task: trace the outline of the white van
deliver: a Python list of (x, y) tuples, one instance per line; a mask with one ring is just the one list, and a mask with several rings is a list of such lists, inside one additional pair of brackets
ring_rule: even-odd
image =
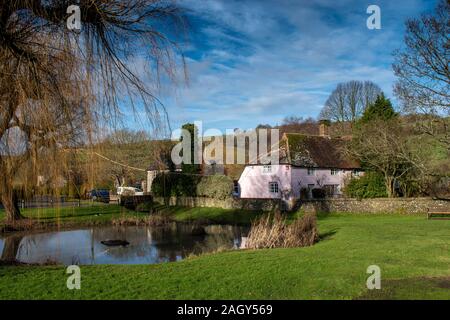
[(118, 187), (117, 190), (117, 195), (121, 196), (122, 195), (131, 195), (140, 196), (144, 195), (144, 193), (141, 189), (133, 187)]

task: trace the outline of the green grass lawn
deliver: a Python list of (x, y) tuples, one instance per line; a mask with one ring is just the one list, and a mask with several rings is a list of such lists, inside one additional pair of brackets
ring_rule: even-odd
[[(85, 204), (80, 207), (61, 207), (39, 208), (27, 208), (21, 210), (21, 214), (27, 218), (33, 219), (42, 224), (66, 226), (79, 225), (87, 225), (107, 223), (115, 218), (119, 218), (123, 216), (138, 216), (143, 214), (128, 210), (118, 205), (94, 202), (94, 203)], [(4, 223), (5, 213), (1, 208), (0, 213), (0, 226)]]
[[(449, 299), (450, 263), (450, 220), (426, 220), (424, 216), (370, 215), (323, 215), (318, 221), (322, 240), (314, 246), (305, 248), (232, 251), (195, 257), (179, 262), (154, 265), (122, 266), (101, 265), (81, 267), (82, 277), (81, 290), (70, 291), (66, 287), (65, 267), (54, 266), (34, 267), (0, 266), (0, 298), (5, 299), (216, 299), (349, 299), (367, 298), (372, 299), (386, 298), (393, 299), (426, 298)], [(366, 270), (369, 265), (377, 265), (381, 268), (382, 290), (374, 292), (366, 290)], [(189, 216), (201, 214), (194, 210)]]

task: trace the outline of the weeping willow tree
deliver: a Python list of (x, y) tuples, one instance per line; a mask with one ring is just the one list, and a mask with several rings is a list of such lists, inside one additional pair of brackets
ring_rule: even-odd
[[(59, 171), (65, 159), (64, 150), (88, 147), (96, 142), (99, 127), (117, 128), (121, 126), (124, 114), (134, 114), (138, 120), (145, 121), (159, 131), (164, 129), (167, 118), (165, 109), (156, 96), (160, 80), (176, 80), (180, 67), (184, 72), (184, 61), (178, 45), (179, 36), (183, 34), (185, 22), (181, 11), (173, 1), (151, 0), (13, 0), (0, 0), (0, 187), (1, 201), (5, 209), (7, 221), (13, 223), (22, 218), (15, 198), (14, 181), (25, 170), (31, 170), (34, 176), (29, 183), (34, 184), (37, 176)], [(67, 23), (74, 13), (68, 7), (75, 4), (79, 7), (81, 30), (70, 30)], [(45, 166), (45, 172), (41, 171), (43, 162)]]

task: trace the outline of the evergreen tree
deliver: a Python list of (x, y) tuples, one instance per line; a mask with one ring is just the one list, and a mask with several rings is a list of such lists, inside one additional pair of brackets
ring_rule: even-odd
[(366, 123), (373, 120), (389, 120), (397, 117), (397, 113), (395, 112), (390, 99), (386, 98), (382, 92), (377, 98), (374, 103), (368, 106), (366, 110), (365, 110), (361, 119), (361, 123)]
[[(185, 173), (199, 173), (201, 168), (199, 164), (194, 164), (194, 146), (196, 139), (197, 141), (198, 133), (198, 129), (194, 124), (190, 123), (187, 123), (182, 126), (182, 129), (186, 130), (190, 133), (191, 141), (191, 163), (182, 163), (182, 171)], [(181, 142), (182, 140), (182, 136), (180, 140)]]

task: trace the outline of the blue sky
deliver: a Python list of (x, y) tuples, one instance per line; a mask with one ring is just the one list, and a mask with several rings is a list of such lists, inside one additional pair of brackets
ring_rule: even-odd
[[(391, 67), (393, 51), (402, 46), (405, 18), (415, 17), (434, 8), (436, 1), (424, 0), (390, 0), (386, 1), (342, 0), (277, 0), (178, 0), (187, 11), (190, 23), (189, 42), (184, 45), (189, 81), (176, 88), (162, 92), (161, 97), (169, 113), (172, 128), (177, 128), (183, 123), (201, 119), (205, 128), (217, 128), (221, 130), (237, 128), (246, 129), (253, 128), (260, 123), (277, 124), (286, 116), (317, 117), (325, 101), (337, 83), (350, 80), (370, 80), (378, 84), (388, 96), (392, 98), (392, 86), (395, 80)], [(367, 15), (366, 10), (371, 3), (381, 7), (381, 30), (369, 30), (366, 26)]]

